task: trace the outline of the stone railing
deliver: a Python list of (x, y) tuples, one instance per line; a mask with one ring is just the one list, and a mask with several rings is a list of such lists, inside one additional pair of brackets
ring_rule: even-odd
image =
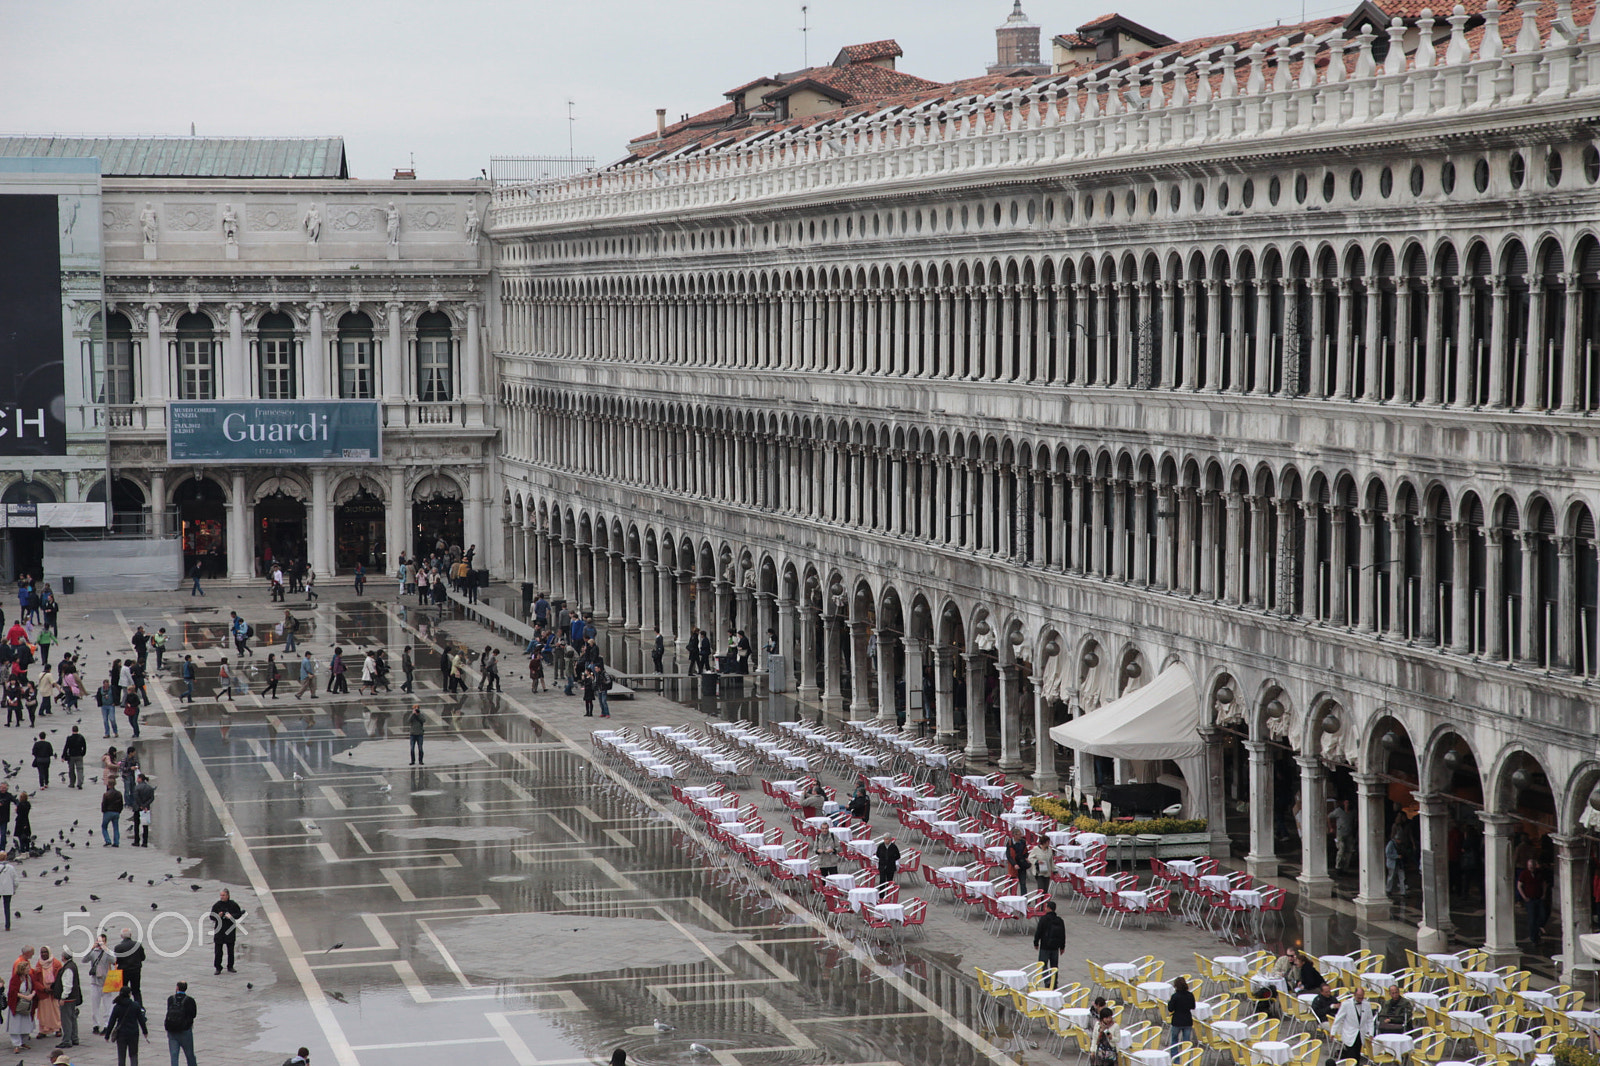
[[(990, 95), (932, 101), (889, 116), (859, 114), (734, 145), (537, 185), (504, 187), (494, 191), (489, 227), (497, 232), (734, 205), (871, 186), (1001, 172), (1011, 175), (1064, 164), (1129, 162), (1163, 151), (1183, 152), (1259, 143), (1268, 138), (1348, 138), (1353, 131), (1406, 128), (1455, 119), (1476, 126), (1491, 112), (1497, 124), (1525, 121), (1527, 113), (1575, 98), (1600, 95), (1600, 45), (1593, 23), (1582, 29), (1574, 22), (1570, 0), (1556, 0), (1546, 39), (1542, 40), (1537, 15), (1551, 0), (1519, 0), (1513, 16), (1489, 0), (1476, 53), (1471, 46), (1463, 7), (1441, 21), (1426, 11), (1409, 27), (1396, 17), (1387, 31), (1390, 61), (1377, 63), (1370, 32), (1346, 40), (1341, 29), (1323, 37), (1253, 45), (1241, 54), (1230, 45), (1205, 56), (1163, 58), (1102, 76), (1064, 77)], [(1433, 45), (1404, 50), (1408, 33)], [(1511, 44), (1503, 42), (1514, 18), (1520, 21)]]

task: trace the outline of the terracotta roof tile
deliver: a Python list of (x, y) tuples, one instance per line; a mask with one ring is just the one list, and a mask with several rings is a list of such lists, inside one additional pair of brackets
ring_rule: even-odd
[(835, 65), (841, 65), (841, 60), (845, 63), (854, 63), (869, 62), (876, 59), (902, 57), (904, 52), (893, 38), (874, 42), (849, 46), (842, 49), (834, 61)]

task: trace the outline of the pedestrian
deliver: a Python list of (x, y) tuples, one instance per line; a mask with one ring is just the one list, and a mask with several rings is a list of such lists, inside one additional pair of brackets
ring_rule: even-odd
[(1195, 1043), (1194, 1019), (1193, 1012), (1197, 1003), (1185, 977), (1178, 976), (1172, 981), (1173, 993), (1169, 998), (1167, 1006), (1170, 1018), (1169, 1039), (1169, 1047), (1185, 1042), (1191, 1044)]
[(183, 1052), (187, 1066), (196, 1066), (193, 1037), (193, 1026), (197, 1013), (196, 1001), (187, 994), (188, 988), (187, 982), (179, 981), (176, 985), (175, 993), (168, 998), (163, 1026), (167, 1035), (171, 1066), (178, 1066), (179, 1052)]
[(448, 648), (443, 648), (440, 653), (441, 686), (447, 693), (452, 691), (451, 687), (453, 663), (454, 656)]
[(501, 684), (498, 648), (490, 652), (487, 662), (483, 665), (485, 691), (502, 692)]
[(894, 836), (888, 835), (879, 843), (875, 853), (875, 859), (877, 864), (880, 894), (886, 887), (894, 885), (901, 853)]
[(316, 677), (316, 663), (309, 650), (304, 653), (300, 666), (300, 685), (295, 695), (297, 701), (309, 691), (312, 698), (316, 698), (317, 694), (315, 689)]
[(0, 849), (5, 848), (11, 816), (16, 796), (9, 791), (9, 784), (0, 781)]
[(234, 702), (233, 691), (233, 681), (227, 658), (222, 656), (219, 663), (218, 681), (220, 686), (217, 695), (218, 700), (225, 698), (231, 702)]
[(415, 666), (412, 656), (412, 648), (408, 646), (403, 650), (401, 665), (404, 677), (401, 692), (412, 693), (414, 689), (414, 678)]
[(29, 794), (24, 791), (19, 793), (16, 803), (15, 815), (13, 832), (16, 839), (16, 851), (31, 850), (33, 841), (33, 836), (31, 826), (31, 800)]
[(867, 823), (870, 819), (870, 799), (866, 790), (866, 782), (863, 776), (859, 781), (846, 807), (849, 814)]
[(114, 659), (110, 667), (109, 678), (111, 689), (111, 699), (114, 706), (121, 706), (123, 693), (122, 672), (122, 659)]
[(335, 646), (331, 660), (326, 690), (327, 694), (337, 694), (343, 691), (347, 691), (347, 684), (345, 680), (346, 669), (342, 653), (342, 647)]
[(52, 714), (54, 701), (60, 688), (49, 670), (44, 670), (35, 683), (35, 689), (39, 701), (40, 713), (44, 715)]
[(124, 715), (130, 723), (130, 732), (133, 737), (140, 737), (140, 705), (137, 690), (130, 687), (125, 696), (125, 701), (122, 709)]
[(11, 904), (18, 888), (18, 877), (12, 853), (0, 853), (0, 904), (4, 909), (4, 931), (10, 931), (12, 916)]
[(56, 643), (56, 636), (49, 627), (42, 627), (35, 637), (35, 643), (38, 649), (41, 665), (47, 669), (50, 664), (50, 647)]
[(1065, 947), (1066, 931), (1064, 922), (1057, 913), (1055, 901), (1047, 901), (1045, 913), (1039, 918), (1033, 937), (1033, 945), (1038, 951), (1038, 960), (1045, 965), (1046, 971), (1050, 973), (1052, 989), (1056, 987), (1060, 953)]
[(597, 691), (596, 671), (592, 668), (582, 671), (581, 686), (585, 717), (592, 717)]
[(74, 725), (61, 749), (61, 758), (67, 760), (67, 788), (72, 789), (83, 789), (83, 756), (90, 754), (90, 742)]
[(120, 771), (124, 796), (131, 802), (133, 794), (141, 768), (140, 759), (134, 743), (131, 741), (124, 751), (120, 765)]
[(143, 946), (133, 939), (130, 928), (122, 928), (121, 938), (113, 950), (118, 962), (118, 967), (123, 973), (123, 989), (131, 994), (142, 1003), (140, 981), (146, 956)]
[(153, 813), (153, 805), (156, 789), (145, 774), (140, 773), (132, 795), (133, 811), (131, 822), (134, 847), (149, 847), (149, 834)]
[(62, 946), (55, 992), (60, 1016), (60, 1028), (61, 1039), (58, 1048), (69, 1048), (79, 1045), (79, 1013), (83, 998), (83, 987), (78, 965), (67, 946)]
[(282, 1066), (309, 1066), (310, 1053), (307, 1048), (302, 1047), (297, 1050), (295, 1055), (285, 1060)]
[(186, 700), (192, 704), (194, 700), (194, 686), (196, 670), (192, 655), (186, 654), (183, 661), (181, 672), (182, 679), (184, 683), (184, 691), (179, 698), (180, 702)]
[(543, 648), (535, 648), (529, 658), (528, 667), (531, 686), (531, 691), (536, 693), (545, 690), (545, 674), (543, 658)]
[(138, 1044), (141, 1033), (148, 1038), (148, 1032), (145, 1011), (133, 990), (125, 983), (114, 1002), (105, 1032), (105, 1040), (116, 1042), (118, 1066), (138, 1066)]
[(275, 654), (269, 653), (265, 666), (267, 683), (261, 695), (277, 699), (277, 688), (281, 675), (281, 671), (276, 659)]
[(663, 673), (664, 651), (664, 639), (659, 628), (655, 626), (653, 646), (651, 652), (654, 671), (658, 675)]
[(600, 707), (602, 718), (610, 718), (609, 703), (609, 693), (613, 687), (613, 679), (602, 663), (597, 662), (593, 668), (596, 694)]
[(465, 675), (466, 653), (458, 653), (452, 658), (451, 679), (451, 691), (466, 692)]
[(203, 571), (203, 564), (197, 560), (192, 570), (192, 579), (191, 596), (199, 595), (204, 597), (204, 592), (201, 586), (201, 579)]
[(420, 709), (420, 704), (413, 703), (406, 720), (409, 736), (409, 750), (412, 765), (423, 765), (425, 720)]
[(38, 772), (39, 788), (43, 790), (49, 788), (49, 773), (51, 764), (56, 754), (54, 747), (47, 738), (47, 733), (41, 731), (31, 750), (32, 764)]
[(280, 624), (285, 640), (285, 653), (291, 653), (297, 650), (297, 632), (299, 628), (299, 621), (286, 609), (283, 620)]
[(1051, 889), (1055, 867), (1055, 852), (1046, 838), (1042, 837), (1028, 852), (1028, 857), (1036, 885), (1036, 891), (1048, 893)]
[(366, 580), (366, 574), (364, 566), (359, 560), (355, 567), (353, 583), (355, 593), (359, 596), (364, 594), (364, 588)]
[(1005, 862), (1010, 876), (1016, 880), (1019, 890), (1025, 890), (1026, 878), (1029, 867), (1029, 852), (1025, 841), (1020, 831), (1013, 829), (1011, 838), (1005, 846)]
[(363, 658), (360, 682), (358, 689), (358, 694), (366, 694), (370, 686), (372, 694), (376, 695), (376, 685), (377, 663), (373, 650), (368, 649)]
[(13, 1051), (28, 1050), (31, 1046), (27, 1041), (35, 1029), (32, 1013), (34, 990), (30, 973), (33, 951), (32, 947), (25, 947), (13, 964), (6, 992), (6, 1005), (7, 1009), (6, 1030), (11, 1040)]
[(243, 908), (232, 899), (229, 889), (221, 889), (219, 898), (210, 909), (213, 923), (214, 967), (216, 975), (223, 973), (224, 955), (226, 950), (226, 968), (229, 973), (235, 973), (235, 944), (239, 920), (244, 914)]
[(1529, 858), (1524, 867), (1516, 876), (1515, 887), (1517, 898), (1523, 903), (1528, 919), (1528, 940), (1536, 951), (1542, 938), (1549, 914), (1548, 891), (1548, 882), (1537, 859)]
[(105, 991), (104, 985), (109, 972), (115, 968), (115, 958), (109, 949), (106, 933), (97, 934), (93, 945), (81, 962), (87, 973), (85, 982), (88, 989), (92, 1030), (95, 1035), (100, 1035), (109, 1015), (112, 994)]
[(159, 674), (164, 668), (164, 656), (168, 641), (166, 628), (161, 626), (155, 636), (151, 637), (151, 646), (156, 658), (156, 669)]
[(101, 805), (103, 846), (120, 847), (120, 816), (126, 804), (121, 793), (113, 782), (109, 780), (106, 783)]
[(303, 587), (306, 595), (307, 602), (319, 599), (314, 589), (314, 572), (308, 568), (305, 572)]
[(1376, 1023), (1376, 1010), (1374, 1006), (1365, 1002), (1365, 988), (1359, 984), (1354, 986), (1350, 996), (1343, 1000), (1328, 1027), (1340, 1050), (1336, 1058), (1354, 1060), (1358, 1065), (1364, 1061), (1363, 1046), (1375, 1035)]
[(1339, 873), (1349, 872), (1350, 866), (1354, 859), (1355, 819), (1349, 800), (1342, 800), (1329, 815), (1329, 823), (1335, 846), (1334, 872)]
[(1386, 876), (1386, 894), (1392, 898), (1400, 898), (1406, 894), (1406, 881), (1403, 866), (1403, 857), (1400, 845), (1400, 834), (1398, 830), (1390, 836), (1385, 846), (1384, 857)]
[(41, 945), (37, 958), (30, 971), (35, 991), (33, 1009), (35, 1035), (41, 1037), (60, 1036), (61, 1019), (59, 1005), (54, 995), (55, 983), (61, 965), (60, 960), (55, 959), (47, 945)]

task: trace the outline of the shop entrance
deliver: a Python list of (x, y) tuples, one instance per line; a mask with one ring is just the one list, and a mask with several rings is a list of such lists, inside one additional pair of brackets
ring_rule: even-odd
[(458, 546), (464, 547), (463, 505), (460, 500), (435, 497), (428, 500), (413, 503), (414, 553), (418, 556), (424, 558), (438, 550), (441, 540), (445, 547)]
[(221, 486), (208, 477), (185, 481), (175, 492), (186, 575), (191, 574), (197, 562), (201, 564), (203, 574), (209, 578), (220, 578), (226, 575), (228, 566), (226, 534), (226, 500)]
[(306, 558), (306, 509), (303, 501), (279, 490), (258, 500), (255, 507), (255, 535), (254, 552), (258, 572), (264, 576), (270, 573), (271, 565), (275, 562), (283, 566), (287, 572), (293, 561)]
[(349, 500), (335, 509), (335, 565), (338, 571), (353, 571), (358, 562), (363, 565), (369, 576), (382, 575), (386, 567), (386, 511), (383, 501), (366, 490), (362, 489)]
[[(27, 574), (43, 584), (44, 529), (37, 528), (37, 517), (30, 518), (19, 514), (11, 522), (6, 534), (6, 554), (9, 560), (9, 572), (13, 580)], [(56, 502), (53, 494), (45, 485), (35, 482), (19, 482), (7, 488), (0, 498), (0, 503), (23, 505)], [(25, 521), (35, 522), (34, 528), (22, 528)]]

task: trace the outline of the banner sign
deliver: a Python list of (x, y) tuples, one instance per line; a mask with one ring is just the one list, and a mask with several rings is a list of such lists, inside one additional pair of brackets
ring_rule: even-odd
[(381, 411), (379, 401), (246, 401), (170, 402), (168, 415), (168, 458), (171, 463), (270, 463), (375, 462), (381, 460)]
[(52, 195), (0, 195), (0, 456), (62, 456), (66, 454), (65, 385), (63, 346), (62, 258), (60, 245), (57, 196)]

